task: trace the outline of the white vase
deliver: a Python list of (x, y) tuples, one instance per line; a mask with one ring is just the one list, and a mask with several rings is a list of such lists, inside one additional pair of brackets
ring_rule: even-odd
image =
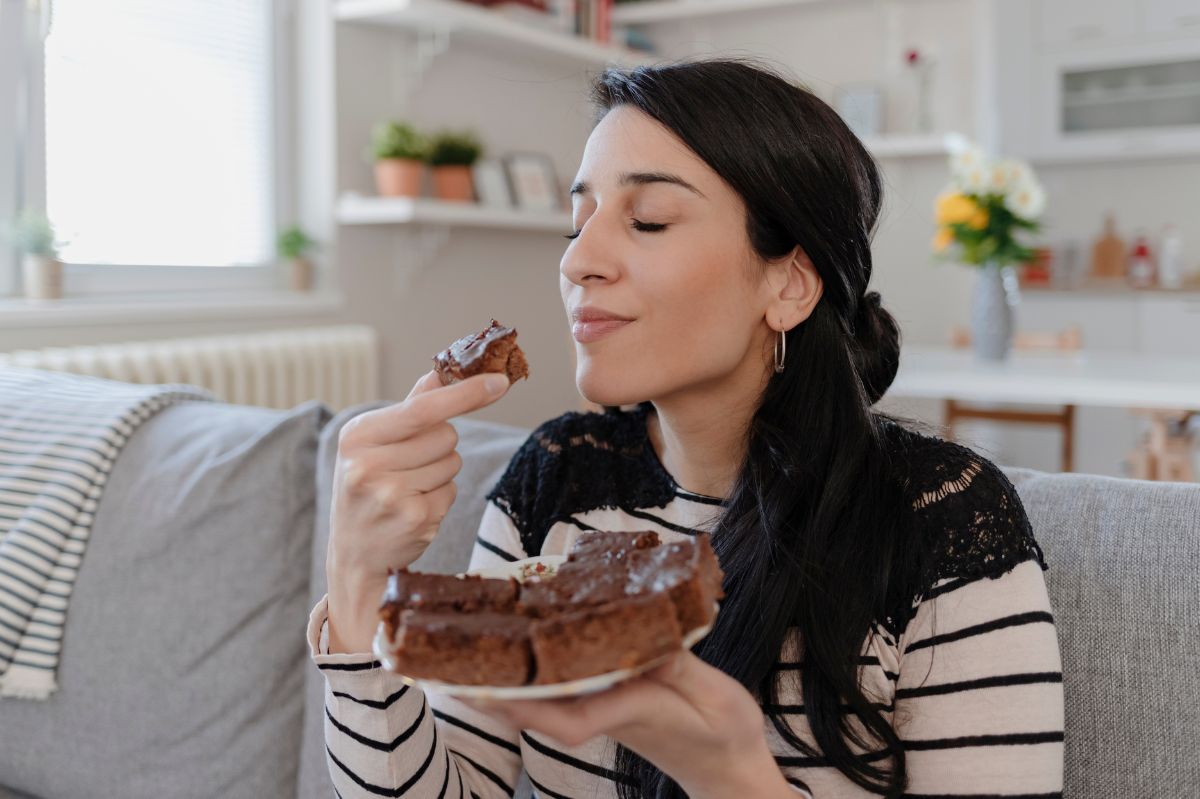
[(59, 260), (51, 256), (26, 254), (23, 260), (23, 277), (25, 298), (31, 301), (44, 301), (60, 299), (63, 295), (63, 265)]
[(1015, 310), (1019, 303), (1019, 292), (1016, 274), (1011, 266), (1001, 266), (997, 263), (989, 262), (980, 266), (973, 294), (971, 320), (971, 335), (974, 352), (982, 360), (1001, 361), (1007, 358), (1011, 349), (1015, 326)]

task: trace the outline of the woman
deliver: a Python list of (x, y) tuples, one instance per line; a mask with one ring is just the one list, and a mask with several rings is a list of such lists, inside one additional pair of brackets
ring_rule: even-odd
[(605, 72), (593, 89), (598, 112), (572, 192), (574, 230), (560, 266), (562, 294), (577, 345), (579, 390), (606, 413), (563, 415), (539, 427), (518, 451), (489, 497), (471, 567), (563, 551), (590, 529), (655, 529), (667, 541), (709, 529), (726, 575), (726, 595), (713, 630), (698, 647), (642, 678), (585, 699), (469, 705), (406, 688), (367, 655), (386, 568), (412, 563), (433, 537), (454, 496), (453, 478), (460, 466), (449, 418), (495, 401), (506, 389), (504, 377), (482, 376), (443, 389), (428, 373), (404, 402), (356, 417), (341, 434), (328, 558), (329, 596), (314, 611), (309, 629), (314, 658), (327, 676), (329, 770), (342, 796), (509, 797), (523, 766), (541, 797), (678, 797), (1061, 796), (1063, 725), (1061, 665), (1042, 572), (1046, 567), (1014, 488), (995, 465), (965, 448), (908, 429), (872, 409), (895, 375), (900, 350), (896, 323), (867, 288), (872, 268), (870, 241), (881, 203), (880, 175), (868, 152), (827, 104), (764, 68), (723, 60)]

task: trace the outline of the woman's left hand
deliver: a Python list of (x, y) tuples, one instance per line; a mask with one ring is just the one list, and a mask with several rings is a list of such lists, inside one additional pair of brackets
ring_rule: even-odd
[(689, 652), (681, 652), (663, 665), (602, 692), (566, 699), (503, 701), (467, 700), (469, 706), (519, 728), (542, 733), (572, 748), (596, 736), (607, 735), (630, 748), (674, 779), (691, 799), (739, 796), (794, 798), (798, 795), (785, 781), (767, 746), (763, 713), (752, 695), (737, 681)]

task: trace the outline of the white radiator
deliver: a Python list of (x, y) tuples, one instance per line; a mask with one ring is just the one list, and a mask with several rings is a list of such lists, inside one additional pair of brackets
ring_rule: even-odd
[(15, 351), (0, 354), (0, 367), (10, 365), (91, 375), (134, 383), (187, 383), (207, 388), (226, 402), (286, 409), (310, 399), (318, 399), (334, 410), (379, 398), (379, 345), (377, 333), (369, 326), (349, 326), (323, 327), (153, 341)]

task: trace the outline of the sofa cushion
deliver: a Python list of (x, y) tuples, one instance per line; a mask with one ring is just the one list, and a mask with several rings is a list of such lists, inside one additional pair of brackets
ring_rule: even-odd
[[(485, 497), (498, 480), (512, 455), (530, 433), (526, 429), (465, 418), (452, 420), (459, 436), (458, 449), (464, 464), (455, 479), (457, 490), (456, 498), (436, 538), (424, 555), (413, 564), (413, 569), (455, 574), (466, 569), (485, 504)], [(346, 409), (335, 416), (322, 433), (318, 458), (316, 532), (313, 542), (313, 564), (311, 605), (315, 605), (326, 591), (324, 566), (329, 533), (329, 516), (339, 432), (346, 422), (362, 412), (391, 404), (387, 402), (374, 402)], [(306, 717), (298, 799), (328, 799), (333, 790), (325, 760), (323, 699), (324, 681), (317, 668), (309, 668), (306, 680)], [(529, 795), (519, 787), (517, 797)]]
[(1016, 486), (1050, 566), (1046, 576), (1063, 658), (1066, 723), (1065, 795), (1097, 799), (1194, 795), (1200, 785), (1200, 764), (1191, 745), (1200, 726), (1200, 554), (1200, 484), (1148, 482), (1078, 474), (1050, 474), (1015, 468), (1005, 470)]
[(149, 799), (223, 796), (288, 799), (295, 797), (307, 653), (304, 639), (313, 520), (315, 459), (319, 432), (331, 414), (315, 401), (286, 411), (192, 400), (168, 407), (137, 428), (119, 456), (102, 495), (67, 617), (58, 691), (44, 702), (0, 698), (0, 783), (44, 799), (95, 796)]

